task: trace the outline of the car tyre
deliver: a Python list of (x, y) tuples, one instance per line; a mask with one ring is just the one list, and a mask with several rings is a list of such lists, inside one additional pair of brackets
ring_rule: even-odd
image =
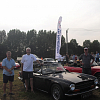
[(100, 86), (100, 74), (97, 74), (97, 78)]
[(51, 89), (51, 93), (54, 100), (64, 100), (64, 97), (63, 92), (61, 88), (58, 84), (54, 84)]

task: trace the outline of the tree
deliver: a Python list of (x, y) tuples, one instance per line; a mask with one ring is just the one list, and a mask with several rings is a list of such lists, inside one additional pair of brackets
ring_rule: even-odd
[(24, 54), (26, 45), (26, 33), (25, 32), (21, 32), (21, 31), (17, 29), (12, 29), (14, 30), (10, 30), (8, 34), (6, 35), (8, 35), (7, 39), (4, 43), (4, 44), (7, 48), (7, 50), (10, 50), (13, 54), (12, 56), (15, 60), (18, 56), (22, 56)]
[(31, 52), (36, 54), (37, 52), (37, 34), (36, 30), (33, 29), (33, 30), (28, 31), (27, 34), (27, 47), (30, 47), (31, 48)]
[(56, 33), (49, 31), (47, 33), (45, 29), (44, 31), (42, 30), (38, 32), (37, 42), (38, 40), (37, 44), (38, 52), (38, 56), (39, 55), (43, 57), (54, 57), (55, 53), (55, 49), (56, 39)]
[(6, 38), (6, 34), (5, 30), (1, 31), (0, 32), (0, 43), (1, 45), (4, 41), (5, 43)]
[(90, 48), (91, 43), (90, 40), (86, 40), (83, 42), (83, 46), (89, 48)]
[(61, 41), (61, 47), (60, 52), (62, 55), (66, 54), (66, 45), (64, 36), (62, 34)]
[(7, 47), (3, 44), (0, 44), (0, 61), (2, 61), (6, 56)]
[(69, 43), (68, 44), (68, 49), (70, 50), (69, 53), (70, 55), (70, 53), (73, 54), (77, 54), (78, 55), (77, 49), (78, 45), (77, 41), (75, 40), (77, 39), (73, 39), (69, 41), (71, 42)]
[[(5, 30), (1, 31), (0, 32), (0, 60), (2, 60), (5, 56), (6, 58), (6, 51), (10, 50), (12, 52), (12, 56), (15, 60), (18, 56), (23, 56), (21, 55), (25, 54), (25, 49), (26, 47), (30, 47), (32, 51), (33, 54), (35, 54), (40, 57), (50, 57), (54, 58), (55, 56), (56, 40), (56, 33), (51, 31), (42, 30), (38, 31), (38, 33), (33, 29), (27, 32), (27, 35), (25, 32), (21, 32), (21, 31), (17, 29), (13, 29), (8, 32), (7, 37), (6, 34)], [(84, 49), (82, 48), (87, 47), (89, 48), (89, 52), (94, 52), (94, 54), (97, 50), (99, 53), (100, 49), (100, 44), (98, 40), (94, 40), (93, 42), (90, 42), (90, 40), (86, 40), (83, 42), (83, 46), (78, 45), (77, 41), (75, 40), (77, 39), (72, 39), (68, 44), (68, 51), (69, 55), (73, 54), (77, 54), (78, 55), (82, 54)], [(62, 55), (66, 53), (66, 45), (64, 36), (62, 36), (61, 39), (61, 45), (60, 54), (62, 54)]]
[(90, 52), (94, 52), (94, 54), (97, 50), (99, 53), (100, 49), (100, 44), (98, 40), (95, 40), (91, 43), (90, 48)]
[(72, 44), (77, 48), (78, 44), (76, 40), (77, 39), (71, 39), (70, 42)]

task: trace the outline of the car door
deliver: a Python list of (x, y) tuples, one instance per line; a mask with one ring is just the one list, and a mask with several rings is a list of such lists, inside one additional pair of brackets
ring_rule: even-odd
[(45, 90), (45, 76), (37, 73), (33, 73), (33, 86), (38, 89), (43, 90)]
[(71, 67), (70, 71), (73, 72), (83, 73), (82, 72), (82, 68), (80, 67)]
[(70, 66), (72, 67), (68, 66), (64, 66), (65, 70), (68, 70), (70, 72), (75, 72), (82, 73), (82, 68), (80, 67), (72, 66), (74, 67)]

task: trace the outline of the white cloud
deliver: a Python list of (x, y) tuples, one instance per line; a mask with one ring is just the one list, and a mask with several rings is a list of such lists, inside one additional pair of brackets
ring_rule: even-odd
[[(96, 32), (95, 33), (94, 29), (99, 29), (100, 26), (100, 0), (0, 0), (0, 14), (1, 12), (0, 19), (0, 30), (4, 29), (8, 32), (11, 29), (17, 28), (23, 31), (27, 31), (31, 29), (36, 29), (37, 31), (42, 29), (47, 30), (57, 31), (57, 23), (59, 16), (62, 16), (62, 31), (64, 36), (65, 36), (65, 32), (68, 27), (69, 29), (69, 40), (73, 38), (76, 38), (80, 45), (81, 44), (82, 46), (82, 42), (86, 39), (94, 40), (95, 39), (100, 39), (98, 38), (99, 34), (100, 30), (99, 30)], [(88, 29), (93, 31), (80, 30), (80, 28)], [(89, 34), (92, 33), (91, 35)], [(75, 30), (77, 31), (74, 31)], [(97, 35), (94, 35), (95, 34)]]

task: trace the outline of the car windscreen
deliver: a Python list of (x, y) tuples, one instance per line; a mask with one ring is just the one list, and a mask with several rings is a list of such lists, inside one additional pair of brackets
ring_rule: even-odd
[(51, 64), (44, 64), (42, 67), (42, 73), (45, 74), (54, 73), (61, 72), (65, 71), (65, 70), (61, 64), (59, 63), (53, 63)]

